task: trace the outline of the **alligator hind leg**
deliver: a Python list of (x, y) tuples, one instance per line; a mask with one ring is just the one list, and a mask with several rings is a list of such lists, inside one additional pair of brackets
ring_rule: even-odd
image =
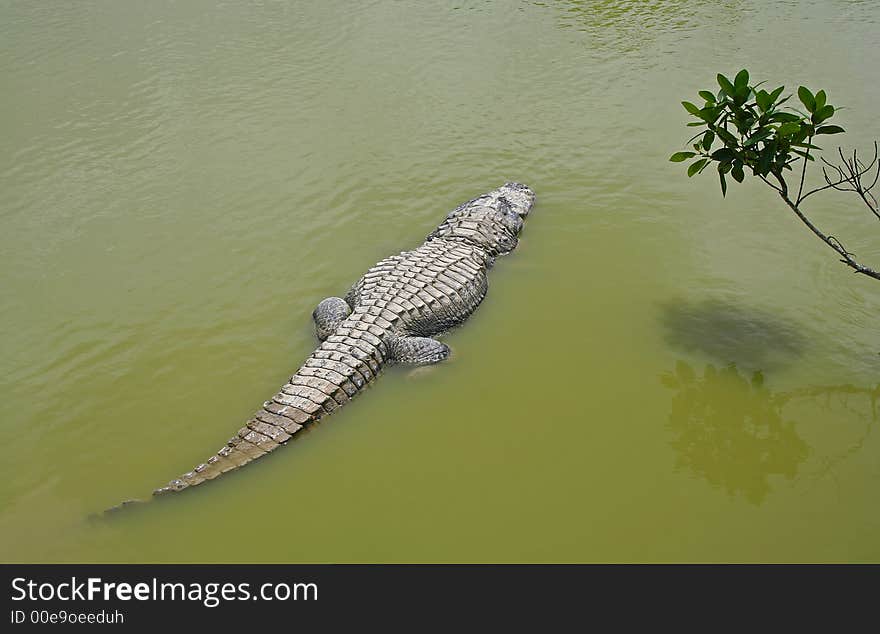
[(313, 318), (315, 323), (317, 338), (322, 341), (326, 340), (351, 313), (352, 309), (344, 299), (337, 297), (330, 297), (321, 301), (313, 312)]
[(449, 347), (437, 340), (426, 337), (409, 336), (392, 339), (389, 344), (390, 360), (396, 363), (405, 363), (421, 365), (433, 364), (448, 358), (450, 353)]

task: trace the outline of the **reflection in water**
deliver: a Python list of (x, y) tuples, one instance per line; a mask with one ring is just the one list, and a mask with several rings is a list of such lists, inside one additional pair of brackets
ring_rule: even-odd
[(731, 496), (741, 495), (754, 504), (762, 503), (770, 491), (769, 476), (780, 475), (792, 480), (812, 450), (797, 431), (795, 420), (786, 420), (784, 409), (794, 403), (808, 404), (812, 409), (831, 408), (832, 402), (861, 417), (863, 413), (848, 402), (851, 396), (867, 396), (869, 405), (868, 422), (862, 435), (840, 455), (824, 455), (819, 459), (820, 467), (813, 476), (821, 477), (832, 471), (841, 462), (861, 449), (870, 434), (873, 422), (877, 417), (877, 401), (880, 396), (880, 384), (873, 388), (861, 388), (850, 385), (817, 386), (773, 393), (764, 384), (763, 373), (755, 372), (749, 377), (731, 364), (721, 369), (708, 364), (700, 377), (685, 361), (677, 361), (674, 370), (661, 376), (662, 383), (677, 392), (673, 398), (668, 426), (674, 437), (670, 444), (677, 453), (676, 467), (688, 469), (719, 487), (724, 487)]
[(702, 6), (692, 0), (565, 0), (560, 2), (532, 2), (537, 6), (554, 8), (558, 13), (561, 27), (588, 33), (591, 37), (591, 45), (613, 44), (617, 49), (636, 51), (658, 35), (674, 31), (686, 31), (705, 27), (706, 21), (702, 13), (711, 11), (713, 21), (718, 24), (729, 25), (739, 20), (742, 13), (740, 2), (729, 2), (722, 5), (715, 3), (706, 3)]
[(797, 432), (793, 421), (785, 421), (778, 403), (764, 386), (761, 372), (755, 372), (749, 380), (732, 364), (720, 370), (709, 364), (700, 378), (686, 362), (678, 361), (673, 372), (662, 376), (663, 383), (678, 391), (673, 400), (668, 425), (675, 437), (671, 444), (678, 454), (677, 467), (686, 468), (707, 479), (712, 485), (724, 487), (730, 495), (743, 494), (751, 503), (760, 504), (770, 490), (768, 476), (778, 474), (790, 479), (796, 475), (798, 467), (807, 457), (810, 449)]
[[(880, 385), (872, 389), (849, 386), (818, 386), (784, 392), (772, 392), (764, 385), (763, 374), (757, 370), (749, 377), (731, 364), (721, 369), (709, 364), (700, 377), (685, 361), (677, 361), (674, 370), (661, 376), (662, 383), (675, 391), (668, 426), (674, 437), (670, 444), (677, 453), (676, 467), (688, 469), (734, 496), (741, 494), (753, 504), (761, 504), (771, 489), (768, 478), (776, 474), (792, 480), (812, 450), (798, 433), (795, 421), (785, 419), (784, 408), (796, 401), (807, 401), (816, 406), (833, 396), (841, 396), (845, 408), (851, 409), (845, 399), (852, 395), (868, 395), (870, 402), (870, 420), (876, 419), (876, 403), (880, 393)], [(825, 472), (861, 448), (871, 429), (870, 421), (863, 436), (842, 455), (823, 457)]]
[[(863, 448), (871, 433), (873, 421), (877, 421), (877, 402), (880, 397), (880, 382), (873, 388), (861, 388), (849, 385), (809, 387), (776, 394), (776, 399), (782, 407), (798, 400), (810, 403), (813, 408), (823, 407), (829, 410), (833, 401), (848, 415), (866, 420), (865, 428), (856, 440), (841, 452), (821, 456), (819, 468), (811, 474), (814, 479), (820, 479), (830, 474), (836, 477), (835, 471), (837, 467)], [(861, 408), (854, 406), (850, 401), (851, 396), (867, 396), (868, 406), (867, 416)]]
[(666, 341), (672, 346), (687, 352), (699, 352), (722, 364), (735, 363), (741, 367), (766, 370), (777, 368), (790, 362), (801, 355), (807, 341), (799, 329), (773, 315), (717, 300), (705, 300), (697, 303), (681, 302), (671, 302), (662, 307), (660, 319), (666, 334)]

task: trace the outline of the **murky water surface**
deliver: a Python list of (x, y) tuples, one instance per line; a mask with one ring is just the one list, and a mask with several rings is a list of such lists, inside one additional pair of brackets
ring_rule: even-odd
[[(0, 348), (0, 559), (7, 561), (880, 561), (880, 434), (877, 430), (880, 284), (851, 274), (762, 187), (738, 186), (723, 200), (711, 175), (690, 179), (666, 159), (688, 135), (679, 101), (740, 67), (793, 88), (800, 82), (827, 89), (853, 144), (880, 137), (877, 35), (880, 7), (876, 2), (630, 1), (585, 2), (336, 3), (124, 2), (0, 2)], [(427, 370), (388, 370), (369, 392), (303, 438), (244, 470), (198, 490), (95, 522), (88, 516), (126, 497), (141, 496), (215, 451), (315, 347), (310, 311), (322, 297), (343, 293), (375, 260), (418, 244), (451, 207), (510, 178), (530, 184), (540, 197), (517, 251), (492, 270), (489, 297), (471, 321), (446, 337), (455, 359)], [(841, 195), (815, 201), (814, 217), (866, 261), (880, 262), (877, 224)]]

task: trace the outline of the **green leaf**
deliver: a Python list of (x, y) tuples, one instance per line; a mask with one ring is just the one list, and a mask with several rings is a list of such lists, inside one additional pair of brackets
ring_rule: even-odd
[(788, 136), (794, 134), (800, 130), (800, 122), (788, 122), (782, 124), (777, 131), (780, 136)]
[(825, 105), (827, 96), (824, 90), (820, 90), (816, 93), (815, 98), (816, 110), (818, 111), (822, 109)]
[(817, 108), (811, 119), (815, 123), (820, 123), (830, 118), (834, 113), (834, 107), (831, 105), (826, 105), (821, 108)]
[(766, 112), (770, 108), (771, 104), (771, 100), (770, 95), (767, 91), (762, 89), (757, 92), (755, 96), (756, 102), (758, 106), (762, 112)]
[(681, 103), (687, 111), (691, 114), (695, 116), (700, 116), (700, 110), (702, 110), (692, 103), (686, 101), (682, 101)]
[(725, 176), (723, 173), (719, 172), (719, 179), (723, 197), (726, 197), (727, 185), (726, 181)]
[(717, 118), (719, 113), (716, 108), (711, 106), (702, 109), (696, 114), (707, 123), (714, 123)]
[(698, 127), (706, 125), (704, 121), (700, 121), (698, 122), (691, 122), (686, 124), (687, 127)]
[(779, 122), (799, 122), (802, 118), (792, 113), (784, 112), (777, 112), (770, 117), (770, 121)]
[(708, 159), (703, 158), (696, 161), (690, 165), (687, 171), (688, 177), (691, 177), (695, 174), (708, 163)]
[(836, 134), (841, 133), (846, 131), (842, 127), (834, 125), (828, 125), (820, 127), (816, 130), (816, 135), (825, 134)]
[(792, 149), (792, 152), (805, 158), (810, 161), (814, 161), (815, 160), (813, 156), (807, 153), (800, 150)]
[(743, 85), (745, 86), (736, 87), (736, 91), (734, 95), (734, 104), (738, 106), (742, 106), (748, 99), (749, 95), (751, 91), (747, 85)]
[(736, 155), (732, 149), (726, 148), (722, 148), (717, 150), (711, 154), (711, 159), (719, 161), (730, 161), (734, 159)]
[(757, 133), (752, 136), (743, 143), (743, 146), (746, 147), (753, 145), (758, 142), (772, 135), (775, 131), (771, 128), (766, 128), (762, 129), (759, 129)]
[(718, 137), (728, 146), (736, 147), (739, 145), (738, 141), (735, 136), (725, 129), (718, 126), (715, 130)]
[(816, 101), (814, 96), (809, 89), (804, 86), (800, 86), (798, 89), (798, 96), (801, 101), (810, 113), (813, 113), (816, 109)]
[(738, 92), (740, 90), (744, 87), (747, 87), (749, 78), (749, 74), (747, 70), (743, 68), (736, 76), (734, 80), (734, 85)]
[(696, 155), (694, 152), (675, 152), (669, 159), (669, 161), (674, 162), (682, 162)]
[(710, 92), (705, 90), (702, 90), (698, 93), (706, 102), (715, 104), (716, 100), (715, 96)]
[(770, 95), (771, 103), (776, 101), (784, 89), (784, 86), (781, 86), (776, 89), (770, 93)]
[(815, 131), (815, 127), (810, 123), (804, 122), (800, 124), (801, 128), (794, 140), (799, 143), (803, 141), (805, 138), (814, 136)]
[(715, 134), (710, 130), (704, 134), (702, 141), (702, 146), (707, 152), (711, 148), (712, 142), (713, 144), (715, 138)]
[(741, 164), (737, 164), (733, 166), (731, 173), (732, 176), (737, 182), (742, 183), (744, 179), (744, 172)]
[(730, 80), (723, 75), (719, 73), (717, 76), (717, 80), (723, 92), (727, 95), (731, 97), (735, 96), (736, 90), (733, 84)]

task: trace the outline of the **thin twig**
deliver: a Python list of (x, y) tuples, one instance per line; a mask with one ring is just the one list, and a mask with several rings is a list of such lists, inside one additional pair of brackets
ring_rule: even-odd
[(803, 223), (818, 237), (826, 244), (841, 256), (841, 261), (858, 273), (880, 280), (880, 272), (859, 263), (847, 249), (842, 245), (838, 239), (833, 236), (828, 236), (815, 226), (791, 199), (785, 194), (780, 191), (780, 196), (783, 200)]
[(765, 177), (759, 174), (759, 178), (766, 184), (781, 194), (782, 194), (782, 189), (781, 189), (772, 183)]
[[(802, 195), (805, 179), (807, 164), (809, 160), (810, 152), (809, 146), (806, 151), (803, 163), (801, 177), (797, 196), (796, 200), (796, 204), (800, 204), (802, 200)], [(807, 145), (812, 145), (812, 136), (810, 136), (807, 141)]]
[[(854, 150), (852, 159), (847, 159), (840, 148), (838, 150), (843, 166), (832, 164), (823, 157), (822, 162), (838, 174), (833, 180), (825, 167), (822, 167), (826, 185), (814, 189), (798, 197), (796, 204), (800, 204), (811, 195), (831, 188), (841, 191), (851, 191), (857, 193), (876, 217), (880, 220), (880, 212), (877, 208), (876, 199), (870, 191), (877, 183), (880, 176), (880, 160), (878, 160), (878, 145), (875, 140), (874, 146), (875, 153), (871, 161), (866, 165), (858, 159), (857, 152)], [(862, 177), (876, 167), (877, 171), (871, 185), (865, 187), (862, 183)]]

